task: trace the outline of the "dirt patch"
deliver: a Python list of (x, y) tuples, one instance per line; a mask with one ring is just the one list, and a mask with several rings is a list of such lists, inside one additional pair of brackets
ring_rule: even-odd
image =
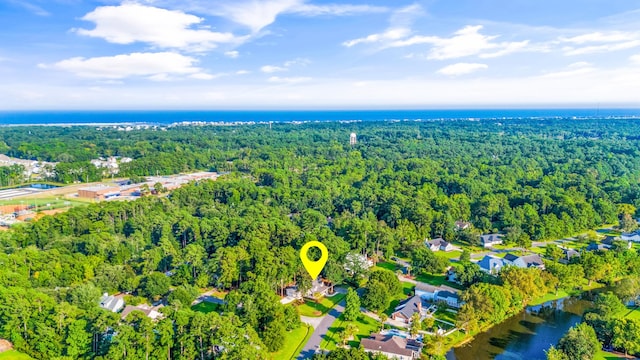
[(10, 214), (19, 211), (27, 209), (28, 205), (20, 204), (17, 204), (13, 205), (0, 205), (0, 214)]
[(9, 342), (9, 341), (2, 339), (0, 339), (0, 352), (2, 352), (10, 350), (13, 348), (12, 343)]
[(8, 231), (9, 229), (9, 228), (4, 226), (0, 226), (0, 231)]

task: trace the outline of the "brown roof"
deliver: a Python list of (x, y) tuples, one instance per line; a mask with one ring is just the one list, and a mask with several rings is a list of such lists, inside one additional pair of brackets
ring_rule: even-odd
[(406, 356), (413, 356), (413, 350), (407, 349), (407, 339), (397, 336), (377, 334), (372, 334), (370, 338), (364, 339), (360, 342), (365, 350), (382, 352)]

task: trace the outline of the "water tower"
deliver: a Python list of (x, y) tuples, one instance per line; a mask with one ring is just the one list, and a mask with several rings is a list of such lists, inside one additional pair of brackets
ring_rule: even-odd
[(352, 132), (350, 135), (350, 145), (352, 146), (356, 144), (357, 142), (357, 137), (356, 133)]

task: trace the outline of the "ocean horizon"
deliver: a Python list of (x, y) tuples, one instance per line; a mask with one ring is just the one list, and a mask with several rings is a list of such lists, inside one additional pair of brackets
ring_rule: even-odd
[(571, 109), (567, 108), (547, 109), (437, 109), (415, 110), (255, 110), (248, 111), (232, 110), (199, 111), (177, 110), (160, 110), (146, 111), (142, 110), (108, 111), (0, 111), (0, 126), (25, 125), (87, 125), (110, 124), (134, 124), (165, 125), (194, 122), (218, 123), (311, 122), (361, 121), (408, 121), (453, 120), (520, 119), (563, 119), (624, 118), (633, 119), (640, 118), (640, 109), (630, 108), (598, 109)]

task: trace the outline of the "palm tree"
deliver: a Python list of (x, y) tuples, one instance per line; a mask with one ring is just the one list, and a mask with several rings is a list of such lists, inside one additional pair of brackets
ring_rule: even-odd
[(384, 325), (387, 320), (388, 320), (388, 315), (384, 313), (380, 313), (379, 315), (380, 323), (381, 321), (380, 330), (382, 330), (384, 329)]
[(359, 331), (358, 327), (354, 324), (352, 323), (348, 323), (345, 328), (344, 331), (346, 335), (347, 335), (349, 339), (352, 339), (355, 334)]

